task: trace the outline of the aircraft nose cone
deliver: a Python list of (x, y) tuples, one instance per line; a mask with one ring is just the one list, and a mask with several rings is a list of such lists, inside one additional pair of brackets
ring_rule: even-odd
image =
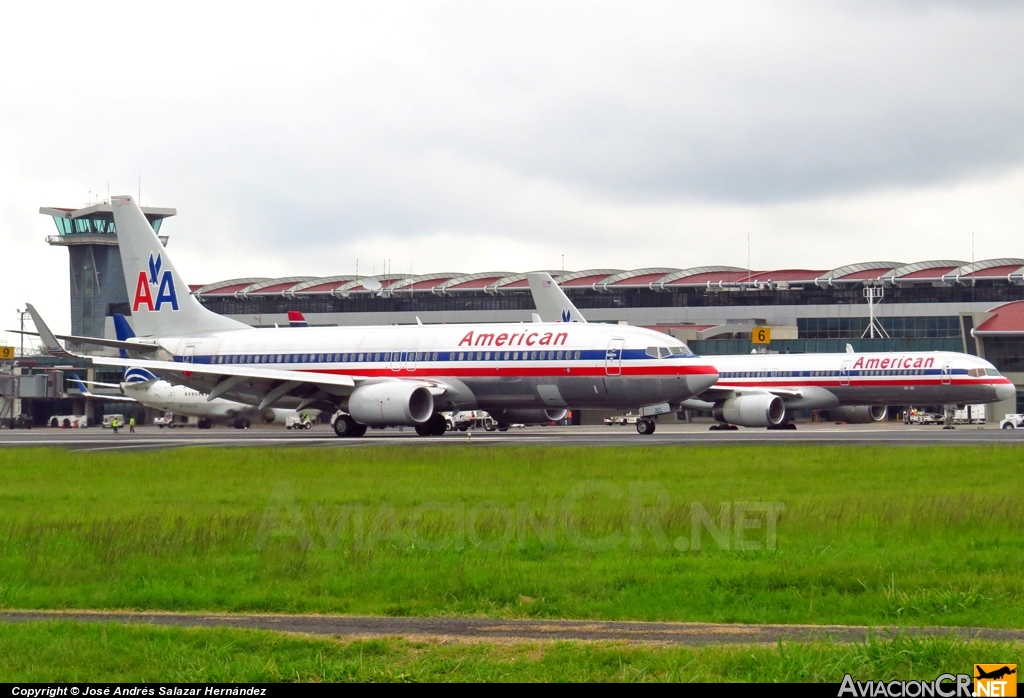
[(996, 384), (996, 396), (999, 401), (1004, 401), (1013, 398), (1016, 394), (1016, 389), (1014, 385), (1009, 383)]
[(715, 372), (692, 375), (687, 378), (687, 385), (693, 395), (697, 395), (711, 387), (717, 382), (719, 375), (716, 370)]

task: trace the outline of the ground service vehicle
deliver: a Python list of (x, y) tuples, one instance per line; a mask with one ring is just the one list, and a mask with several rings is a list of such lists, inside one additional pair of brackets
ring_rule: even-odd
[(119, 427), (124, 427), (126, 424), (123, 414), (107, 414), (103, 416), (102, 424), (102, 428), (112, 428), (113, 421), (116, 419)]
[(1013, 429), (1024, 428), (1024, 414), (1007, 414), (1004, 419), (1000, 423), (1000, 428), (1005, 429)]
[(298, 415), (286, 417), (285, 426), (288, 430), (310, 429), (313, 425), (312, 421), (307, 418), (304, 418)]
[(448, 420), (451, 424), (449, 430), (466, 431), (470, 429), (483, 429), (487, 431), (493, 431), (500, 428), (503, 432), (508, 429), (508, 424), (503, 424), (499, 425), (486, 411), (480, 410), (452, 412)]
[(55, 428), (84, 428), (88, 427), (88, 418), (83, 415), (53, 415), (47, 422), (47, 426)]

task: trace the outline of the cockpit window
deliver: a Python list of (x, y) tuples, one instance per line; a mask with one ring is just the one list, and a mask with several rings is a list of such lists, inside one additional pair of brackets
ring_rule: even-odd
[(1000, 375), (998, 370), (993, 368), (986, 368), (985, 371), (986, 375), (991, 376), (998, 376)]
[(666, 358), (680, 356), (694, 356), (693, 352), (684, 344), (665, 347), (647, 347), (646, 354), (653, 358)]

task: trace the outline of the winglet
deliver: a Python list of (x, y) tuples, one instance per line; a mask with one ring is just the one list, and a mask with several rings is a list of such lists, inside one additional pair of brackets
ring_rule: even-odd
[(26, 307), (36, 327), (44, 346), (45, 351), (52, 356), (73, 356), (66, 351), (56, 338), (42, 319), (41, 316), (31, 303), (26, 303)]

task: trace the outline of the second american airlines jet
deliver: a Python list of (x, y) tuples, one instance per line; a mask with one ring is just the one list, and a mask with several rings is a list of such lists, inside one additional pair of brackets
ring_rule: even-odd
[[(952, 352), (852, 353), (838, 354), (749, 354), (706, 357), (719, 371), (720, 381), (697, 396), (681, 403), (685, 408), (710, 411), (722, 425), (773, 428), (792, 427), (789, 421), (794, 410), (828, 410), (832, 418), (852, 423), (870, 423), (885, 419), (888, 405), (982, 404), (1005, 400), (1015, 395), (1015, 386), (990, 363), (976, 356)], [(541, 319), (562, 320), (572, 323), (587, 322), (547, 272), (528, 273), (530, 287)]]
[[(145, 368), (174, 383), (206, 393), (211, 400), (221, 397), (256, 406), (259, 411), (271, 406), (341, 410), (334, 427), (338, 436), (361, 436), (369, 426), (413, 425), (421, 435), (442, 435), (446, 428), (442, 410), (486, 410), (500, 423), (560, 420), (568, 407), (637, 408), (644, 416), (668, 412), (712, 386), (719, 377), (709, 360), (698, 358), (671, 336), (641, 328), (590, 324), (566, 325), (557, 323), (286, 328), (257, 329), (209, 311), (194, 298), (132, 196), (119, 196), (111, 201), (136, 337), (125, 341), (74, 337), (70, 339), (128, 350), (134, 358), (91, 357), (96, 364)], [(644, 418), (641, 433), (654, 432), (654, 420)]]

